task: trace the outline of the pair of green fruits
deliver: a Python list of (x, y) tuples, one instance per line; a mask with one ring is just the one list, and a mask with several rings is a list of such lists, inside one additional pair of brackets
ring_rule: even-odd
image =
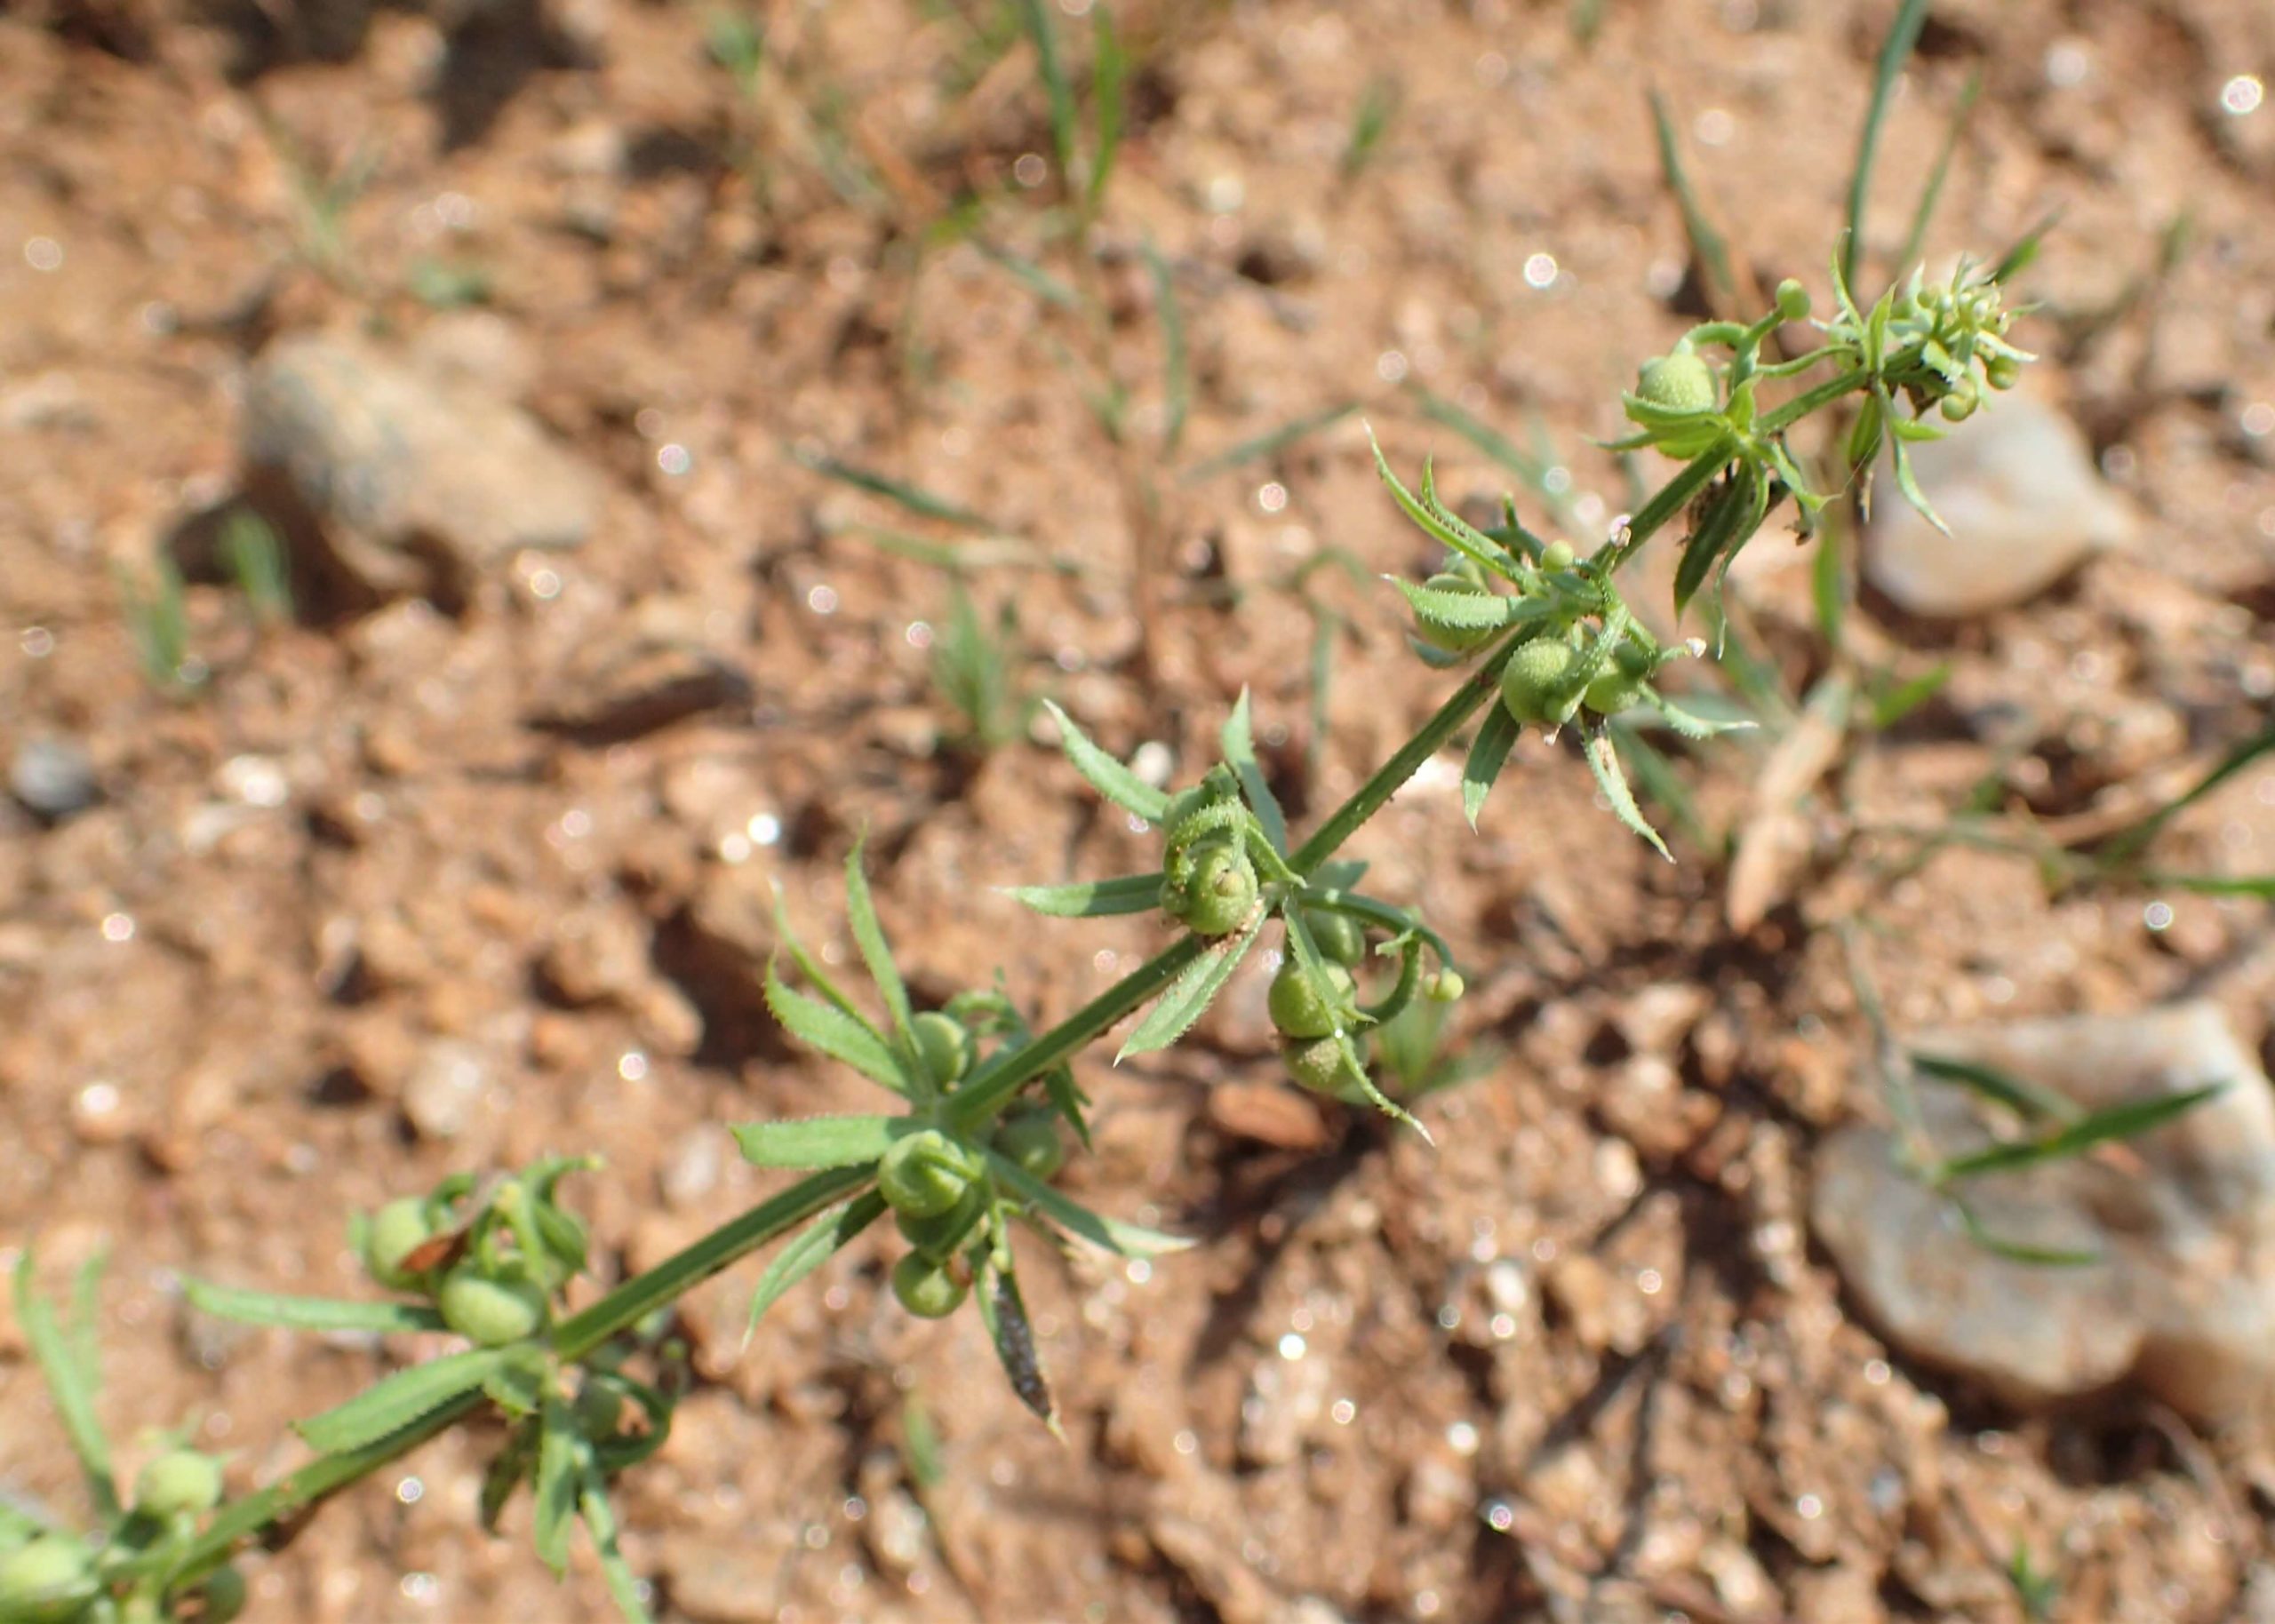
[[(879, 1165), (878, 1188), (912, 1250), (896, 1262), (890, 1278), (894, 1296), (908, 1312), (925, 1318), (944, 1318), (960, 1307), (970, 1291), (970, 1272), (958, 1255), (985, 1218), (989, 1200), (988, 1184), (980, 1161), (966, 1145), (937, 1128), (925, 1128), (897, 1139)], [(1045, 1107), (1011, 1111), (995, 1130), (991, 1149), (1034, 1179), (1048, 1181), (1063, 1166), (1066, 1153), (1056, 1111)]]
[[(94, 1551), (84, 1540), (65, 1532), (43, 1532), (0, 1555), (0, 1620), (12, 1624), (76, 1624), (93, 1610), (103, 1588)], [(132, 1508), (135, 1517), (164, 1524), (196, 1519), (220, 1504), (224, 1489), (221, 1461), (200, 1452), (177, 1448), (154, 1458), (137, 1476)], [(241, 1613), (247, 1601), (247, 1583), (239, 1570), (225, 1564), (206, 1576), (198, 1585), (199, 1617), (208, 1624), (228, 1624)]]
[(505, 1346), (536, 1334), (549, 1319), (550, 1293), (540, 1280), (516, 1268), (489, 1263), (471, 1254), (451, 1268), (436, 1286), (426, 1272), (409, 1267), (414, 1255), (436, 1237), (426, 1201), (406, 1197), (385, 1204), (371, 1217), (366, 1245), (366, 1263), (376, 1280), (392, 1289), (410, 1291), (434, 1289), (436, 1308), (449, 1328), (483, 1347)]

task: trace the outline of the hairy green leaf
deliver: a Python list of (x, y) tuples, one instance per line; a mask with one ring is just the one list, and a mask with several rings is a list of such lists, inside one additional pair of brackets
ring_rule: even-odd
[(848, 1166), (879, 1159), (891, 1145), (897, 1118), (878, 1115), (839, 1115), (753, 1122), (735, 1125), (730, 1128), (746, 1161), (761, 1167), (798, 1169)]
[(557, 1578), (565, 1578), (571, 1538), (581, 1486), (580, 1437), (567, 1408), (557, 1401), (546, 1405), (533, 1483), (534, 1501), (533, 1533), (536, 1554)]
[(1462, 791), (1463, 809), (1473, 832), (1477, 829), (1480, 812), (1522, 729), (1503, 705), (1490, 704), (1466, 758), (1463, 772)]
[(886, 1006), (893, 1028), (896, 1047), (906, 1058), (913, 1057), (912, 1013), (906, 990), (882, 931), (863, 866), (866, 831), (850, 851), (845, 866), (850, 924), (860, 955)]
[(119, 1509), (109, 1445), (93, 1408), (99, 1373), (81, 1362), (49, 1303), (37, 1289), (34, 1248), (26, 1246), (17, 1263), (13, 1282), (18, 1324), (47, 1385), (59, 1419), (88, 1479), (92, 1496), (104, 1517), (114, 1517)]
[(1130, 1258), (1149, 1258), (1186, 1249), (1194, 1244), (1190, 1240), (1108, 1217), (1082, 1206), (991, 1149), (985, 1153), (990, 1173), (998, 1183), (1044, 1214), (1062, 1229), (1102, 1249)]
[(448, 1355), (396, 1372), (339, 1406), (293, 1426), (311, 1447), (326, 1453), (353, 1452), (411, 1425), (446, 1404), (483, 1386), (498, 1369), (515, 1359), (520, 1350), (511, 1348), (483, 1348)]
[(1260, 907), (1255, 919), (1239, 933), (1212, 943), (1173, 981), (1120, 1048), (1115, 1060), (1165, 1049), (1180, 1039), (1201, 1015), (1255, 943), (1266, 915)]
[(1585, 743), (1585, 753), (1597, 782), (1619, 821), (1650, 844), (1664, 859), (1674, 861), (1662, 839), (1641, 815), (1619, 765), (1615, 745), (1608, 728), (1597, 726), (1589, 728)]
[(783, 982), (770, 961), (764, 989), (765, 1000), (771, 1013), (791, 1036), (818, 1052), (849, 1065), (882, 1086), (906, 1097), (915, 1092), (904, 1061), (882, 1036), (862, 1018), (796, 991)]
[(1163, 876), (1158, 872), (1055, 886), (1027, 886), (1010, 888), (1009, 894), (1034, 911), (1050, 917), (1069, 918), (1105, 917), (1148, 912), (1158, 908)]
[(1045, 699), (1042, 703), (1060, 728), (1062, 751), (1082, 776), (1106, 799), (1150, 823), (1160, 824), (1169, 799), (1162, 791), (1142, 781), (1130, 768), (1096, 744), (1055, 701)]
[(1249, 690), (1244, 687), (1220, 734), (1224, 757), (1238, 776), (1244, 796), (1274, 850), (1284, 856), (1288, 849), (1288, 832), (1284, 814), (1261, 768), (1254, 748)]
[(184, 1279), (184, 1292), (191, 1306), (219, 1318), (249, 1325), (313, 1331), (403, 1332), (441, 1329), (443, 1324), (438, 1312), (428, 1305), (385, 1301), (332, 1300), (295, 1297), (228, 1287), (193, 1278)]
[(778, 1253), (760, 1278), (753, 1298), (744, 1341), (746, 1348), (762, 1313), (785, 1293), (811, 1273), (883, 1214), (886, 1205), (882, 1196), (872, 1190), (857, 1198), (829, 1207), (818, 1215), (808, 1227)]

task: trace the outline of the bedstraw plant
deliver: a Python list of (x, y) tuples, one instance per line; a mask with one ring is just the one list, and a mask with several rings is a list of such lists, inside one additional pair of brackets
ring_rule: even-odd
[[(1415, 649), (1453, 681), (1438, 711), (1340, 806), (1301, 836), (1289, 827), (1255, 754), (1246, 694), (1223, 724), (1221, 761), (1174, 791), (1149, 784), (1052, 707), (1066, 759), (1097, 792), (1157, 832), (1160, 858), (1144, 873), (1018, 888), (1019, 901), (1054, 919), (1153, 914), (1166, 942), (1115, 984), (1041, 1031), (1000, 988), (971, 990), (934, 1010), (915, 1008), (874, 908), (858, 843), (846, 864), (847, 920), (870, 987), (857, 998), (784, 926), (764, 996), (791, 1037), (874, 1082), (890, 1106), (875, 1113), (750, 1122), (733, 1130), (748, 1161), (802, 1176), (667, 1260), (569, 1307), (568, 1287), (591, 1266), (587, 1234), (560, 1198), (596, 1160), (557, 1158), (487, 1181), (464, 1175), (383, 1206), (357, 1223), (356, 1246), (383, 1296), (340, 1302), (189, 1286), (192, 1303), (220, 1317), (299, 1329), (443, 1333), (459, 1348), (395, 1372), (297, 1429), (315, 1456), (265, 1487), (227, 1501), (217, 1462), (182, 1449), (162, 1453), (122, 1497), (94, 1412), (90, 1276), (68, 1331), (35, 1288), (28, 1254), (18, 1273), (19, 1318), (91, 1482), (92, 1533), (0, 1509), (0, 1620), (227, 1620), (244, 1600), (233, 1552), (479, 1411), (503, 1420), (503, 1439), (481, 1497), (488, 1524), (526, 1484), (538, 1553), (561, 1572), (580, 1523), (624, 1614), (645, 1617), (645, 1591), (619, 1552), (608, 1483), (664, 1440), (678, 1386), (669, 1313), (678, 1298), (742, 1258), (782, 1241), (756, 1285), (750, 1321), (866, 1230), (895, 1229), (890, 1288), (913, 1315), (978, 1314), (1018, 1397), (1055, 1428), (1055, 1403), (1022, 1300), (1010, 1230), (1140, 1258), (1187, 1243), (1088, 1209), (1055, 1188), (1053, 1176), (1088, 1128), (1070, 1061), (1135, 1015), (1118, 1055), (1164, 1049), (1187, 1034), (1245, 959), (1271, 944), (1281, 954), (1268, 1004), (1296, 1082), (1421, 1126), (1401, 1103), (1434, 1062), (1401, 1039), (1386, 1093), (1374, 1077), (1374, 1035), (1418, 1005), (1457, 999), (1464, 983), (1446, 943), (1411, 907), (1369, 893), (1343, 848), (1421, 767), (1468, 732), (1463, 801), (1473, 824), (1523, 729), (1574, 736), (1617, 817), (1664, 854), (1629, 791), (1613, 718), (1637, 712), (1696, 736), (1733, 725), (1686, 706), (1662, 684), (1675, 663), (1708, 656), (1708, 643), (1654, 637), (1623, 594), (1628, 569), (1648, 544), (1672, 536), (1677, 608), (1708, 592), (1773, 513), (1790, 503), (1804, 534), (1834, 492), (1812, 489), (1790, 436), (1816, 416), (1843, 406), (1831, 457), (1812, 446), (1809, 463), (1864, 480), (1887, 444), (1902, 495), (1926, 510), (1904, 454), (2011, 384), (2026, 354), (2011, 345), (1999, 275), (1978, 267), (1892, 288), (1867, 308), (1853, 298), (1834, 254), (1827, 318), (1793, 281), (1752, 322), (1710, 321), (1645, 364), (1624, 402), (1633, 449), (1673, 458), (1673, 475), (1598, 544), (1535, 535), (1509, 500), (1491, 529), (1464, 522), (1440, 498), (1426, 465), (1410, 486), (1377, 450), (1380, 475), (1397, 507), (1445, 553), (1428, 579), (1396, 582), (1412, 612)], [(1767, 341), (1807, 330), (1815, 346), (1779, 360)]]

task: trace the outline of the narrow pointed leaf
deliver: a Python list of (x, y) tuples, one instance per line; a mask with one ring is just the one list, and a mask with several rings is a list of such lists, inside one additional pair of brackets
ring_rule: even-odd
[(1930, 1174), (1930, 1182), (1938, 1184), (1991, 1173), (2007, 1172), (2077, 1156), (2103, 1142), (2136, 1138), (2162, 1126), (2223, 1091), (2226, 1084), (2216, 1083), (2155, 1098), (2133, 1102), (2080, 1117), (2048, 1134), (2031, 1139), (2004, 1142), (1941, 1161)]
[(1265, 916), (1260, 908), (1255, 919), (1235, 935), (1218, 940), (1177, 975), (1122, 1046), (1115, 1061), (1167, 1048), (1183, 1036), (1200, 1017), (1253, 946)]
[[(1743, 714), (1718, 716), (1705, 712), (1704, 707), (1696, 708), (1679, 705), (1661, 694), (1646, 690), (1644, 702), (1670, 725), (1673, 730), (1688, 737), (1698, 739), (1710, 738), (1731, 732), (1752, 730), (1760, 725), (1754, 718)], [(1712, 704), (1712, 696), (1701, 697)]]
[(750, 1122), (731, 1126), (743, 1158), (752, 1165), (768, 1168), (810, 1169), (848, 1166), (879, 1159), (891, 1145), (897, 1118), (878, 1115), (842, 1115)]
[(483, 1393), (510, 1416), (523, 1418), (537, 1414), (545, 1405), (547, 1364), (546, 1354), (536, 1349), (516, 1349), (520, 1357), (499, 1366), (483, 1381)]
[(1062, 1437), (1055, 1401), (1035, 1344), (1033, 1327), (1010, 1264), (990, 1258), (983, 1267), (979, 1291), (976, 1294), (983, 1320), (1016, 1395), (1055, 1435)]
[(1996, 1068), (1960, 1059), (1915, 1052), (1910, 1056), (1912, 1066), (1923, 1076), (1968, 1087), (2030, 1119), (2072, 1120), (2079, 1115), (2078, 1109), (2064, 1097), (2048, 1093)]
[(1585, 752), (1597, 782), (1621, 822), (1651, 845), (1664, 859), (1673, 860), (1663, 840), (1641, 815), (1619, 765), (1612, 738), (1607, 729), (1600, 727), (1591, 728), (1585, 740)]
[(2275, 752), (2275, 727), (2271, 727), (2228, 751), (2216, 764), (2190, 788), (2112, 837), (2100, 854), (2105, 861), (2121, 860), (2143, 850), (2178, 815), (2263, 757)]
[(119, 1508), (108, 1442), (95, 1414), (93, 1374), (80, 1363), (49, 1302), (37, 1290), (34, 1249), (26, 1246), (15, 1269), (13, 1284), (18, 1324), (47, 1385), (58, 1417), (88, 1479), (92, 1493), (103, 1517), (114, 1517)]
[(2103, 1262), (2103, 1255), (2095, 1251), (2052, 1247), (2006, 1238), (1987, 1229), (1970, 1205), (1952, 1195), (1949, 1199), (1970, 1240), (1985, 1251), (2012, 1262), (2036, 1268), (2086, 1268)]
[(766, 1004), (785, 1030), (800, 1042), (823, 1055), (847, 1064), (891, 1091), (907, 1096), (914, 1091), (901, 1058), (874, 1029), (856, 1016), (798, 992), (784, 983), (770, 962), (764, 991)]
[(906, 990), (878, 919), (863, 864), (866, 832), (855, 843), (846, 861), (846, 881), (850, 924), (860, 955), (886, 1006), (892, 1025), (898, 1050), (913, 1056), (912, 1013)]
[(1417, 615), (1463, 630), (1497, 630), (1529, 620), (1545, 618), (1551, 607), (1541, 600), (1527, 600), (1489, 592), (1465, 592), (1432, 587), (1393, 576), (1384, 577), (1396, 587)]
[(579, 1509), (595, 1547), (605, 1583), (611, 1598), (628, 1624), (652, 1624), (652, 1618), (643, 1595), (643, 1587), (622, 1554), (618, 1536), (618, 1525), (600, 1470), (588, 1461), (582, 1474)]
[(1948, 526), (1929, 503), (1917, 482), (1907, 447), (1902, 435), (1902, 426), (1891, 419), (1891, 426), (1897, 433), (1891, 442), (1896, 474), (1900, 490), (1909, 503), (1938, 530), (1947, 535), (1951, 534)]
[(1647, 502), (1629, 521), (1627, 538), (1620, 544), (1617, 555), (1621, 560), (1632, 554), (1642, 543), (1680, 513), (1720, 474), (1728, 459), (1719, 446), (1696, 458)]
[(1513, 578), (1511, 565), (1497, 545), (1489, 542), (1468, 526), (1452, 521), (1433, 505), (1422, 502), (1401, 482), (1391, 466), (1369, 426), (1368, 432), (1378, 475), (1398, 506), (1417, 527), (1449, 547), (1505, 578)]
[(1285, 816), (1261, 768), (1254, 748), (1249, 690), (1244, 687), (1221, 732), (1221, 743), (1225, 760), (1234, 768), (1245, 797), (1274, 850), (1284, 856), (1289, 848)]
[(1042, 703), (1060, 728), (1062, 751), (1085, 779), (1106, 799), (1142, 818), (1158, 824), (1168, 807), (1168, 795), (1138, 777), (1130, 769), (1096, 744), (1054, 700), (1045, 699)]
[(533, 1537), (537, 1556), (559, 1578), (565, 1577), (571, 1533), (573, 1528), (582, 1477), (578, 1433), (564, 1406), (556, 1402), (547, 1405), (540, 1436), (534, 1482)]
[(249, 1325), (311, 1331), (352, 1331), (384, 1333), (442, 1329), (444, 1322), (431, 1306), (397, 1302), (303, 1298), (230, 1288), (196, 1279), (184, 1280), (185, 1297), (193, 1307), (218, 1318)]
[(1464, 767), (1462, 786), (1463, 810), (1473, 832), (1477, 829), (1480, 813), (1521, 730), (1503, 705), (1489, 703)]
[(483, 1386), (495, 1371), (515, 1358), (516, 1349), (491, 1347), (451, 1354), (395, 1373), (339, 1406), (293, 1426), (308, 1445), (324, 1453), (353, 1452), (414, 1423), (435, 1410)]
[(1158, 872), (1055, 886), (1028, 886), (1010, 888), (1010, 894), (1034, 912), (1055, 918), (1092, 918), (1150, 912), (1159, 907), (1162, 874)]
[(1127, 1258), (1149, 1258), (1186, 1249), (1193, 1244), (1191, 1240), (1107, 1217), (1086, 1208), (992, 1150), (985, 1152), (990, 1173), (999, 1184), (1032, 1206), (1062, 1229), (1098, 1247)]
[(882, 1197), (873, 1190), (826, 1209), (774, 1257), (759, 1280), (753, 1299), (744, 1341), (746, 1347), (761, 1316), (777, 1300), (864, 1230), (886, 1210)]

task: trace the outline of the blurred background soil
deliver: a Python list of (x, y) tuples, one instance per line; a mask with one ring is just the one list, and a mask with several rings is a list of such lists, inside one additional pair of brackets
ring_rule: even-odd
[[(872, 0), (724, 10), (625, 0), (33, 0), (0, 20), (0, 1262), (36, 1237), (47, 1279), (108, 1247), (103, 1414), (121, 1437), (186, 1424), (250, 1487), (299, 1458), (286, 1428), (427, 1348), (224, 1328), (185, 1309), (177, 1273), (331, 1295), (359, 1292), (347, 1215), (456, 1170), (597, 1148), (609, 1165), (567, 1187), (593, 1221), (604, 1278), (654, 1262), (771, 1187), (734, 1157), (728, 1122), (874, 1104), (858, 1079), (790, 1048), (759, 1000), (775, 885), (806, 939), (843, 961), (841, 864), (863, 828), (883, 913), (922, 999), (991, 981), (1053, 1019), (1152, 951), (1155, 920), (1036, 921), (998, 888), (1147, 868), (1147, 842), (1085, 790), (1020, 701), (1050, 694), (1110, 747), (1191, 778), (1246, 684), (1274, 782), (1299, 821), (1346, 794), (1443, 697), (1377, 574), (1433, 562), (1377, 488), (1361, 421), (1464, 504), (1521, 482), (1444, 419), (1467, 413), (1538, 459), (1527, 515), (1592, 541), (1635, 496), (1610, 458), (1621, 386), (1708, 307), (1645, 106), (1656, 87), (1742, 278), (1824, 280), (1887, 4), (1121, 4), (1128, 128), (1084, 255), (1053, 206), (1050, 109), (1012, 6)], [(1449, 756), (1359, 838), (1376, 892), (1423, 906), (1473, 971), (1449, 1041), (1484, 1063), (1425, 1109), (1439, 1147), (1283, 1087), (1255, 976), (1170, 1056), (1080, 1063), (1099, 1141), (1061, 1180), (1086, 1200), (1201, 1241), (1149, 1268), (1030, 1251), (1025, 1273), (1067, 1432), (1054, 1441), (1008, 1392), (974, 1318), (914, 1322), (881, 1289), (889, 1246), (858, 1244), (777, 1308), (738, 1357), (749, 1266), (682, 1305), (699, 1377), (668, 1447), (619, 1489), (627, 1553), (670, 1620), (1230, 1620), (2275, 1619), (2266, 1563), (2275, 1460), (2259, 1417), (2202, 1426), (2127, 1389), (2029, 1408), (1885, 1343), (1811, 1233), (1812, 1158), (1829, 1130), (1885, 1114), (1861, 988), (1899, 1030), (2208, 999), (2263, 1057), (2275, 987), (2266, 903), (2114, 883), (2054, 887), (2027, 855), (1904, 834), (1973, 804), (2054, 833), (2136, 812), (2266, 724), (2275, 653), (2275, 114), (2248, 92), (2275, 69), (2275, 20), (2261, 0), (1954, 0), (1937, 5), (1891, 111), (1865, 249), (1885, 278), (1966, 82), (1983, 81), (1924, 251), (1994, 253), (2053, 215), (2021, 339), (2048, 356), (2032, 394), (2075, 422), (2132, 537), (2019, 602), (1933, 621), (1868, 593), (1851, 635), (1889, 680), (1948, 679), (1897, 726), (1848, 735), (1785, 805), (1753, 792), (1787, 728), (1678, 757), (1673, 867), (1616, 827), (1571, 750), (1527, 738), (1472, 836)], [(528, 1550), (526, 1501), (489, 1541), (471, 1509), (493, 1432), (467, 1429), (351, 1492), (251, 1572), (260, 1619), (608, 1618), (589, 1564), (557, 1588)], [(1766, 681), (1797, 702), (1828, 669), (1802, 551), (1768, 533), (1732, 593)], [(2275, 869), (2275, 767), (2263, 760), (2189, 809), (2159, 846), (2168, 870)], [(0, 1489), (75, 1509), (75, 1474), (12, 1318), (0, 1311)], [(216, 541), (250, 500), (284, 537), (298, 612), (261, 624)], [(1002, 658), (992, 748), (939, 685), (961, 590)], [(348, 453), (388, 389), (453, 402), (445, 441)], [(161, 556), (182, 570), (182, 638), (151, 664), (146, 595)], [(1735, 897), (1728, 848), (1768, 818), (1783, 854)], [(1118, 447), (1087, 400), (1105, 364), (1125, 393)], [(1076, 83), (1087, 84), (1091, 20), (1054, 11)], [(342, 467), (322, 514), (275, 470)], [(930, 514), (838, 475), (850, 466), (936, 497)]]

